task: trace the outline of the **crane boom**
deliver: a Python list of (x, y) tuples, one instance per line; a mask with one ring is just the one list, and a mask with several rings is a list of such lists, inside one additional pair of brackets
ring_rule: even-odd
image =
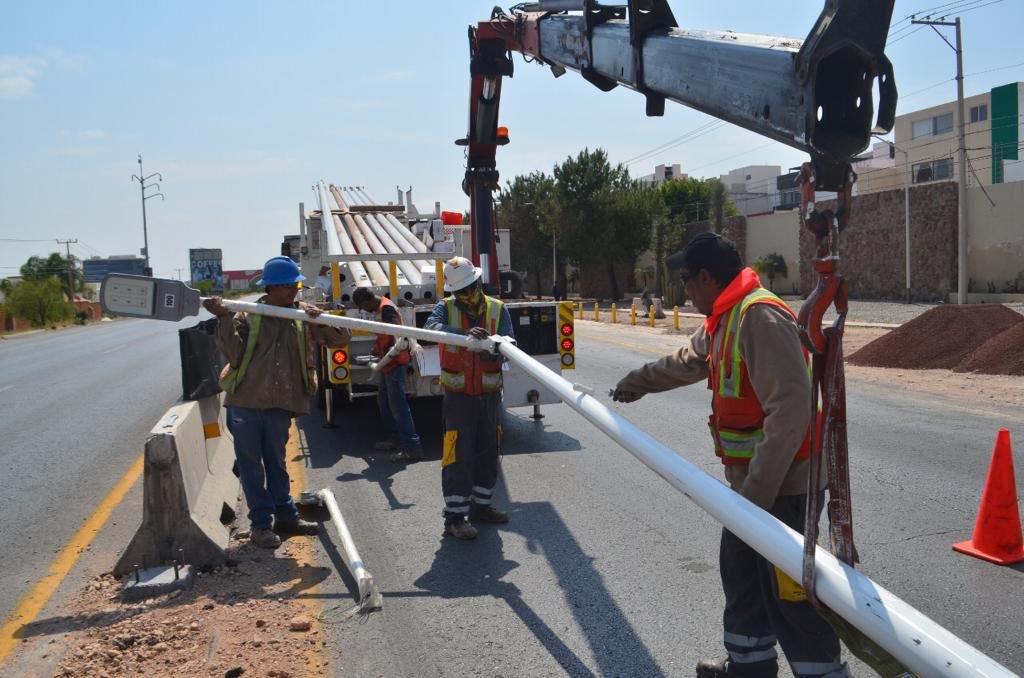
[[(892, 65), (883, 52), (895, 0), (828, 0), (805, 40), (722, 31), (712, 32), (680, 29), (666, 0), (627, 0), (625, 5), (604, 5), (592, 0), (539, 0), (514, 6), (509, 14), (495, 7), (490, 19), (469, 28), (472, 79), (468, 134), (455, 143), (469, 147), (463, 189), (470, 198), (474, 259), (484, 269), (484, 283), (497, 283), (493, 196), (500, 182), (495, 162), (495, 149), (509, 140), (499, 132), (498, 115), (502, 78), (513, 76), (512, 52), (519, 52), (536, 62), (550, 66), (556, 77), (571, 69), (605, 92), (621, 85), (645, 95), (647, 116), (662, 116), (666, 100), (672, 100), (808, 153), (815, 168), (816, 189), (841, 192), (851, 179), (850, 158), (867, 147), (873, 132), (893, 128), (897, 97)], [(878, 88), (877, 115), (874, 89)]]

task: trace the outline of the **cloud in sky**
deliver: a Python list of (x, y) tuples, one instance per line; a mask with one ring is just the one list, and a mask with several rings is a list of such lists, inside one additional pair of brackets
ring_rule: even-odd
[(34, 90), (35, 82), (46, 64), (38, 58), (0, 55), (0, 99), (18, 99), (31, 96)]
[(397, 81), (406, 80), (411, 77), (411, 73), (407, 71), (391, 71), (384, 74), (384, 78), (389, 81)]
[(36, 83), (47, 68), (52, 66), (64, 70), (77, 71), (82, 69), (84, 65), (83, 57), (69, 54), (58, 48), (46, 50), (44, 57), (30, 56), (0, 55), (0, 99), (20, 99), (30, 97), (34, 94)]

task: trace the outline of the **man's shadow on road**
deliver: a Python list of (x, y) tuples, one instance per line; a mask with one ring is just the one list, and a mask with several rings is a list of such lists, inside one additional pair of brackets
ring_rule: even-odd
[[(495, 492), (496, 504), (510, 513), (510, 523), (500, 526), (481, 525), (479, 538), (471, 542), (461, 542), (449, 536), (441, 540), (430, 569), (412, 583), (420, 591), (384, 592), (386, 598), (436, 596), (447, 599), (490, 597), (502, 600), (567, 673), (572, 676), (625, 675), (663, 676), (663, 672), (614, 599), (594, 565), (594, 559), (584, 551), (551, 502), (510, 502), (503, 478), (499, 477)], [(521, 564), (505, 557), (503, 538), (505, 532), (523, 535), (531, 554), (546, 559), (570, 610), (597, 663), (595, 674), (531, 606), (517, 585), (503, 580)]]

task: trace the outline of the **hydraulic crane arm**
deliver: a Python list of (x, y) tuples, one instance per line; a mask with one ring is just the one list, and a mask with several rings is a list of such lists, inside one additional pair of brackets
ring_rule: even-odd
[[(680, 29), (666, 0), (630, 0), (621, 6), (602, 5), (592, 0), (542, 0), (513, 7), (509, 16), (496, 7), (490, 21), (477, 25), (477, 43), (491, 39), (502, 41), (506, 50), (517, 51), (551, 67), (557, 75), (570, 68), (605, 92), (621, 84), (645, 95), (647, 115), (662, 115), (666, 98), (809, 153), (818, 170), (819, 188), (837, 191), (845, 182), (848, 159), (868, 146), (873, 128), (890, 130), (894, 123), (897, 95), (892, 66), (883, 52), (895, 0), (829, 0), (805, 40), (736, 33), (731, 31), (709, 32)], [(873, 89), (877, 79), (879, 94), (877, 117)]]
[[(893, 128), (897, 97), (892, 65), (883, 53), (895, 0), (829, 0), (805, 40), (735, 33), (681, 30), (666, 0), (627, 0), (625, 5), (603, 5), (593, 0), (539, 0), (514, 6), (509, 14), (496, 7), (490, 19), (469, 28), (472, 83), (468, 135), (455, 143), (467, 146), (467, 168), (462, 188), (470, 198), (473, 258), (484, 270), (484, 283), (498, 283), (493, 196), (500, 183), (495, 161), (495, 149), (509, 138), (499, 133), (498, 116), (502, 79), (513, 75), (512, 51), (550, 67), (557, 77), (571, 68), (604, 92), (623, 85), (645, 95), (647, 115), (662, 116), (667, 98), (809, 153), (818, 190), (842, 191), (851, 179), (850, 158), (868, 146), (873, 131)], [(873, 88), (878, 87), (877, 116)]]

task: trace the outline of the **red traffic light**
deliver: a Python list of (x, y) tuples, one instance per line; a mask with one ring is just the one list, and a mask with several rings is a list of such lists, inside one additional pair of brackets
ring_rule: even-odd
[(561, 344), (561, 348), (565, 351), (571, 351), (574, 347), (574, 343), (572, 339), (567, 338), (562, 340)]
[(332, 355), (332, 361), (336, 364), (340, 365), (346, 363), (348, 359), (348, 356), (346, 352), (342, 350), (335, 350)]
[(570, 323), (566, 323), (561, 326), (561, 334), (564, 336), (570, 336), (573, 332), (573, 327)]

